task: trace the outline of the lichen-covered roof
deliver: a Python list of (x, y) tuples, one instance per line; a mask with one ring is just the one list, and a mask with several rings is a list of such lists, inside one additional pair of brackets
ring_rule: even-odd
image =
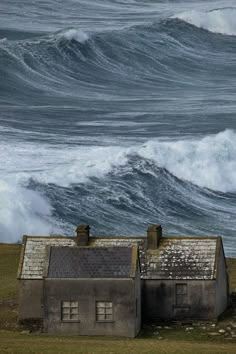
[(45, 261), (46, 250), (46, 246), (75, 246), (75, 240), (71, 238), (65, 237), (41, 237), (25, 236), (23, 240), (21, 260), (20, 259), (20, 264), (18, 272), (18, 278), (25, 279), (43, 279), (43, 273)]
[(129, 247), (58, 247), (51, 247), (49, 253), (49, 259), (47, 277), (50, 278), (128, 278), (132, 276), (132, 253), (133, 249)]
[(160, 242), (159, 246), (157, 250), (148, 250), (145, 255), (145, 259), (141, 266), (143, 278), (152, 279), (205, 279), (214, 279), (215, 275), (216, 247), (217, 249), (217, 238), (167, 238), (163, 237)]
[[(216, 277), (216, 265), (217, 243), (221, 238), (211, 237), (197, 237), (163, 237), (157, 250), (146, 250), (146, 237), (90, 237), (89, 244), (90, 248), (111, 247), (125, 247), (130, 248), (137, 244), (139, 249), (139, 256), (141, 271), (141, 278), (146, 279), (213, 279)], [(43, 279), (43, 271), (47, 246), (76, 246), (76, 239), (73, 237), (38, 237), (26, 236), (23, 242), (21, 259), (18, 274), (18, 278), (25, 279)]]

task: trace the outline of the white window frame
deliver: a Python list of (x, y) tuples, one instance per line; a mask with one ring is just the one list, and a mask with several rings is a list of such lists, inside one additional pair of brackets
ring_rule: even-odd
[(113, 302), (111, 301), (96, 301), (95, 306), (95, 310), (96, 322), (113, 322)]
[(72, 300), (65, 300), (61, 301), (61, 321), (66, 322), (79, 322), (79, 305), (78, 301)]

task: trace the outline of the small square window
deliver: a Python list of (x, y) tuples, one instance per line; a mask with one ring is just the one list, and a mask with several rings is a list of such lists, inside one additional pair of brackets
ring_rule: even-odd
[(113, 319), (113, 306), (112, 302), (104, 302), (98, 301), (100, 302), (96, 302), (96, 321), (112, 321)]
[(78, 302), (76, 301), (62, 301), (61, 306), (61, 317), (62, 321), (78, 321), (79, 319), (79, 309)]
[(187, 289), (187, 285), (186, 283), (184, 284), (176, 284), (176, 306), (182, 306), (187, 305), (188, 301), (188, 294)]

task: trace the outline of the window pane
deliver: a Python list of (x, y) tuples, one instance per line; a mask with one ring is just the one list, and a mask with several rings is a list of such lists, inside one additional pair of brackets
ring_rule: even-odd
[(106, 310), (106, 314), (112, 314), (112, 308), (107, 308)]
[(182, 288), (179, 283), (178, 285), (177, 283), (176, 288), (176, 294), (182, 294)]
[(70, 307), (70, 302), (68, 301), (63, 301), (62, 303), (62, 307)]
[(176, 303), (177, 305), (181, 305), (182, 301), (182, 295), (176, 295)]
[(78, 307), (78, 302), (76, 302), (72, 301), (70, 305), (72, 307)]
[(70, 308), (63, 308), (62, 310), (63, 314), (70, 314)]
[(64, 314), (62, 316), (62, 320), (70, 320), (70, 315)]
[(97, 308), (97, 314), (105, 314), (105, 308)]
[(100, 321), (105, 320), (105, 315), (97, 315), (97, 321)]
[(106, 314), (106, 320), (112, 320), (112, 314), (108, 314), (110, 315)]
[(73, 320), (78, 320), (78, 314), (71, 314), (70, 319)]
[(103, 307), (101, 308), (105, 307), (104, 302), (97, 302), (96, 305), (98, 307)]
[(78, 314), (78, 308), (72, 308), (71, 310), (71, 314)]

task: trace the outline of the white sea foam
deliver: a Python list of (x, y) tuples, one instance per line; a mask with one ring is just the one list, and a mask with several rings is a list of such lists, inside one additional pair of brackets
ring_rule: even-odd
[(142, 157), (155, 161), (158, 166), (165, 168), (174, 175), (181, 179), (189, 181), (201, 187), (205, 187), (222, 192), (236, 191), (236, 132), (227, 130), (218, 134), (209, 136), (196, 140), (185, 140), (166, 142), (150, 141), (138, 150), (138, 154)]
[(236, 35), (236, 8), (224, 8), (222, 9), (218, 9), (206, 12), (194, 10), (181, 13), (173, 16), (173, 18), (177, 18), (184, 21), (189, 23), (199, 28), (202, 28), (214, 33), (218, 33), (226, 35)]
[(38, 194), (32, 191), (5, 181), (0, 179), (0, 242), (14, 242), (20, 239), (23, 234), (50, 234), (52, 227), (50, 224), (49, 219), (51, 215), (51, 208), (48, 202)]
[(81, 43), (85, 42), (89, 38), (87, 34), (84, 31), (80, 30), (72, 29), (68, 29), (68, 30), (62, 33), (63, 37), (67, 39), (68, 40), (74, 40)]
[(127, 147), (115, 146), (92, 146), (88, 147), (84, 146), (75, 146), (69, 147), (65, 145), (52, 146), (45, 144), (19, 144), (15, 145), (0, 143), (0, 155), (5, 156), (4, 163), (0, 169), (1, 175), (5, 176), (5, 180), (14, 177), (14, 181), (18, 184), (25, 184), (30, 178), (44, 184), (53, 183), (62, 186), (68, 186), (73, 183), (86, 183), (90, 177), (102, 178), (110, 172), (116, 167), (125, 166), (128, 162), (131, 155), (137, 155), (143, 159), (148, 159), (153, 161), (160, 167), (166, 168), (170, 172), (177, 177), (191, 182), (202, 187), (205, 187), (224, 192), (236, 190), (236, 132), (231, 130), (227, 130), (215, 135), (211, 135), (198, 139), (190, 139), (165, 141), (157, 139), (155, 140), (150, 140), (144, 144)]
[(180, 179), (189, 181), (201, 187), (205, 187), (222, 192), (236, 191), (236, 131), (227, 130), (215, 135), (210, 135), (200, 139), (176, 140), (178, 141), (149, 140), (144, 144), (127, 147), (115, 146), (94, 147), (76, 146), (69, 147), (65, 145), (51, 146), (46, 144), (22, 143), (12, 144), (8, 142), (0, 142), (0, 156), (2, 156), (2, 163), (0, 167), (1, 180), (0, 185), (0, 241), (17, 241), (22, 233), (35, 234), (48, 234), (52, 232), (60, 232), (54, 228), (56, 223), (52, 216), (52, 210), (47, 200), (37, 192), (29, 190), (26, 186), (31, 179), (43, 184), (53, 183), (58, 185), (67, 187), (74, 183), (86, 183), (91, 177), (102, 178), (115, 168), (126, 167), (131, 171), (128, 166), (131, 156), (137, 156), (142, 160), (151, 160), (158, 166), (166, 169)]
[(0, 154), (2, 161), (0, 168), (1, 179), (0, 182), (0, 241), (11, 242), (19, 240), (22, 234), (42, 234), (59, 233), (63, 231), (55, 225), (57, 221), (53, 220), (51, 207), (48, 201), (40, 194), (27, 188), (27, 184), (31, 179), (44, 184), (53, 183), (62, 186), (68, 186), (73, 183), (80, 183), (87, 182), (90, 177), (102, 178), (106, 174), (110, 172), (114, 166), (118, 166), (126, 163), (128, 158), (123, 150), (117, 147), (93, 147), (87, 148), (83, 147), (71, 148), (64, 146), (56, 146), (31, 144), (23, 143), (11, 144), (3, 141), (0, 145)]

